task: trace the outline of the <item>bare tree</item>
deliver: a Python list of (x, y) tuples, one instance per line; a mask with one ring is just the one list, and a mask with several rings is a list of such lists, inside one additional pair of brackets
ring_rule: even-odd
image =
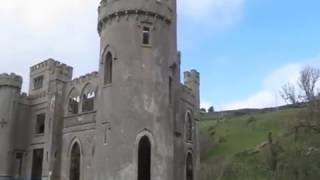
[(282, 90), (280, 91), (280, 95), (283, 99), (285, 101), (289, 104), (297, 104), (298, 102), (298, 98), (296, 94), (295, 86), (293, 84), (289, 83), (286, 84), (282, 86)]
[(316, 98), (318, 91), (317, 93), (316, 86), (317, 84), (320, 79), (320, 69), (315, 68), (307, 66), (300, 73), (300, 77), (298, 81), (299, 86), (303, 92), (302, 99), (307, 102), (307, 106), (305, 110), (301, 112), (298, 123), (295, 129), (296, 134), (300, 133), (299, 132), (299, 129), (302, 128), (310, 129), (318, 133), (320, 133), (320, 100)]
[(299, 86), (302, 90), (304, 94), (302, 97), (305, 101), (310, 102), (314, 101), (316, 96), (316, 85), (319, 80), (320, 76), (320, 69), (315, 68), (308, 66), (307, 65), (300, 73), (300, 77), (298, 81), (298, 84)]

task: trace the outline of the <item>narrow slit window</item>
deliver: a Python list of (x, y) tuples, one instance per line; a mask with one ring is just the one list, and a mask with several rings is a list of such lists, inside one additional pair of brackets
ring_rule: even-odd
[(142, 36), (142, 44), (145, 45), (150, 45), (150, 27), (145, 27), (147, 26), (143, 27)]
[(173, 89), (172, 84), (172, 79), (173, 78), (169, 77), (169, 102), (171, 105), (173, 101), (173, 97), (171, 96), (173, 96), (172, 91), (172, 87)]
[(187, 115), (186, 124), (187, 122), (186, 129), (186, 137), (188, 142), (192, 142), (193, 136), (193, 130), (192, 119), (190, 114), (188, 111)]
[(105, 60), (104, 73), (104, 84), (111, 84), (112, 82), (112, 67), (113, 69), (112, 65), (113, 67), (112, 60), (113, 58), (111, 53), (109, 52), (108, 52)]

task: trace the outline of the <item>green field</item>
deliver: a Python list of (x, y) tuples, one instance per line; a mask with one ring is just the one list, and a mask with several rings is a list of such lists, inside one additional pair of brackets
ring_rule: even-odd
[[(307, 163), (308, 158), (301, 157), (304, 160), (298, 163), (297, 167), (289, 167), (300, 158), (299, 153), (303, 153), (312, 147), (320, 147), (320, 143), (316, 143), (320, 137), (318, 134), (306, 133), (300, 133), (299, 140), (292, 132), (292, 128), (303, 108), (289, 108), (282, 110), (276, 110), (272, 112), (259, 112), (249, 113), (245, 115), (231, 116), (217, 119), (215, 116), (212, 120), (207, 118), (200, 123), (201, 141), (201, 180), (232, 179), (239, 179), (243, 180), (256, 179), (304, 179), (320, 179), (320, 175), (315, 177), (315, 173), (312, 171), (305, 173), (305, 171), (296, 173), (295, 171), (300, 168), (299, 165), (303, 163)], [(277, 170), (273, 171), (270, 168), (271, 151), (269, 151), (268, 138), (268, 133), (272, 133), (272, 138), (277, 144), (273, 146), (281, 149), (277, 155)], [(292, 174), (291, 170), (295, 172), (293, 177), (286, 174)], [(320, 149), (318, 153), (313, 153), (312, 156), (319, 155)], [(315, 171), (320, 170), (316, 164), (311, 166), (317, 166)]]

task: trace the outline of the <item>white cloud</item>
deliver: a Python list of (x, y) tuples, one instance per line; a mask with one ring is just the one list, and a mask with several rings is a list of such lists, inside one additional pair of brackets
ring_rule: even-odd
[(299, 63), (288, 64), (270, 73), (263, 81), (261, 90), (246, 98), (225, 104), (222, 107), (223, 110), (239, 109), (246, 108), (259, 108), (272, 107), (282, 105), (286, 103), (280, 98), (279, 92), (282, 86), (288, 82), (296, 85), (298, 80), (300, 71), (307, 65), (310, 65), (314, 67), (320, 67), (320, 57), (314, 58), (302, 61)]
[(196, 22), (204, 23), (205, 21), (208, 25), (223, 28), (231, 26), (235, 23), (241, 18), (243, 11), (245, 0), (178, 0), (178, 10), (180, 14), (187, 17)]
[(97, 8), (100, 0), (8, 0), (0, 0), (0, 50), (1, 48), (0, 57), (1, 61), (0, 72), (16, 72), (24, 77), (24, 83), (23, 90), (26, 91), (28, 86), (28, 75), (29, 66), (33, 65), (49, 58), (53, 58), (75, 67), (75, 77), (97, 69), (99, 50), (99, 40), (96, 28), (97, 26)]
[(86, 0), (28, 0), (0, 0), (0, 21), (11, 21), (16, 23), (22, 26), (28, 30), (35, 31), (47, 31), (58, 26), (64, 19), (76, 18), (76, 16), (81, 14), (88, 10), (88, 6), (90, 9), (93, 5), (97, 6), (97, 0), (94, 1)]

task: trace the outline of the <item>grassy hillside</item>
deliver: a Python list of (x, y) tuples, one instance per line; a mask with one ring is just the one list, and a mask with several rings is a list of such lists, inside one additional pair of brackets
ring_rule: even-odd
[[(316, 150), (311, 153), (310, 157), (319, 155), (317, 147), (320, 147), (317, 142), (320, 138), (318, 134), (307, 133), (305, 132), (300, 134), (298, 139), (292, 132), (292, 128), (303, 108), (289, 108), (271, 112), (252, 112), (248, 114), (223, 117), (218, 118), (216, 117), (208, 118), (208, 116), (200, 123), (201, 133), (201, 159), (202, 165), (201, 170), (202, 180), (229, 179), (235, 180), (236, 179), (247, 180), (266, 179), (320, 179), (315, 172), (320, 172), (320, 165), (310, 163), (305, 167), (316, 166), (315, 171), (308, 171), (306, 176), (306, 171), (295, 173), (294, 178), (289, 178), (288, 174), (292, 174), (291, 170), (300, 169), (300, 165), (294, 168), (290, 167), (297, 158), (302, 158), (305, 164), (308, 158), (299, 155), (305, 153), (312, 147)], [(270, 146), (276, 150), (276, 161), (271, 154)], [(268, 136), (271, 132), (273, 144), (268, 143)], [(277, 162), (276, 170), (272, 169), (272, 163)], [(303, 163), (301, 159), (298, 164)]]

